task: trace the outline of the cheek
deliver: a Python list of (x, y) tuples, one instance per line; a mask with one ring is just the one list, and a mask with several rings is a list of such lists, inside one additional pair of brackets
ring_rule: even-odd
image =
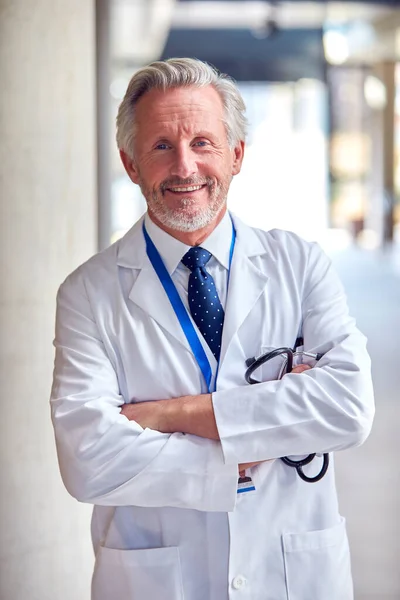
[(141, 179), (147, 187), (154, 188), (158, 188), (163, 181), (168, 177), (168, 172), (162, 165), (148, 164), (142, 167), (141, 172)]
[(209, 157), (199, 166), (201, 171), (203, 167), (203, 169), (207, 174), (218, 179), (224, 179), (232, 172), (233, 162), (230, 156), (214, 156)]
[(228, 157), (228, 159), (222, 162), (221, 160), (221, 163), (217, 176), (220, 181), (226, 185), (227, 183), (228, 185), (231, 180), (233, 175), (233, 171), (234, 167), (233, 163)]

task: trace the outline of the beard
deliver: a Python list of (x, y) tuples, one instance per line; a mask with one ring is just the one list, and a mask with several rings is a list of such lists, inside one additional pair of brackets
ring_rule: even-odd
[[(174, 230), (184, 232), (193, 232), (203, 228), (210, 224), (219, 214), (226, 204), (227, 197), (230, 181), (225, 180), (216, 184), (212, 178), (191, 177), (186, 179), (173, 178), (166, 180), (157, 188), (149, 189), (142, 180), (139, 183), (141, 190), (147, 202), (149, 212), (163, 225)], [(195, 198), (182, 196), (176, 203), (176, 207), (171, 207), (165, 204), (164, 196), (167, 189), (176, 186), (194, 186), (196, 185), (206, 185), (209, 197), (209, 200), (206, 206), (199, 207)]]

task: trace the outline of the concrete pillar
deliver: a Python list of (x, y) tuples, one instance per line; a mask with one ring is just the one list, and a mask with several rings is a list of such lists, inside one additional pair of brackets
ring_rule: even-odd
[(369, 130), (371, 142), (371, 153), (369, 174), (368, 178), (369, 188), (369, 200), (365, 223), (367, 229), (373, 231), (376, 239), (376, 246), (382, 246), (384, 237), (384, 206), (385, 196), (383, 180), (384, 180), (384, 159), (383, 120), (383, 110), (371, 110), (369, 117)]
[(386, 62), (374, 65), (372, 74), (380, 80), (384, 86), (386, 97), (384, 104), (380, 107), (371, 108), (370, 115), (371, 157), (371, 165), (369, 182), (370, 188), (370, 204), (367, 219), (367, 228), (374, 231), (379, 245), (383, 245), (393, 240), (393, 216), (395, 189), (394, 177), (395, 141), (395, 62)]
[(396, 91), (395, 72), (396, 64), (393, 62), (387, 62), (382, 66), (383, 76), (383, 80), (386, 88), (387, 96), (387, 102), (384, 114), (383, 142), (384, 156), (384, 180), (385, 202), (383, 239), (385, 243), (393, 241), (394, 213), (395, 187), (395, 107)]
[(59, 476), (48, 402), (52, 376), (55, 296), (59, 284), (71, 270), (96, 250), (95, 61), (94, 7), (93, 0), (0, 0), (0, 70), (2, 86), (0, 97), (0, 251), (1, 298), (0, 307), (1, 400), (0, 437), (1, 475), (0, 534), (0, 596), (2, 600), (88, 600), (92, 558), (89, 533), (90, 507), (81, 506), (66, 493)]
[(96, 57), (97, 109), (97, 163), (98, 167), (97, 178), (98, 202), (98, 235), (99, 249), (102, 250), (110, 245), (112, 236), (112, 221), (111, 188), (112, 184), (111, 169), (111, 144), (115, 145), (115, 116), (111, 117), (112, 112), (110, 91), (111, 77), (111, 44), (110, 40), (111, 26), (111, 0), (96, 0)]

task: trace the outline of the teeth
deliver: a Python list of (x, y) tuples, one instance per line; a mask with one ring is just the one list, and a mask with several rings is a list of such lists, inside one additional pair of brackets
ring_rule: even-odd
[(189, 192), (196, 191), (202, 188), (204, 186), (200, 185), (198, 186), (179, 187), (173, 188), (168, 188), (172, 191), (175, 192)]

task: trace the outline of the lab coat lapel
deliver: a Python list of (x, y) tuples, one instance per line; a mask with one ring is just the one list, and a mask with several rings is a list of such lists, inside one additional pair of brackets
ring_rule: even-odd
[(120, 267), (130, 268), (139, 271), (129, 294), (130, 301), (140, 308), (187, 349), (189, 350), (189, 346), (174, 310), (162, 285), (147, 255), (145, 242), (142, 229), (143, 218), (121, 239), (117, 258), (117, 262)]
[(221, 366), (236, 333), (264, 291), (268, 281), (268, 275), (260, 270), (254, 263), (254, 257), (265, 254), (266, 250), (253, 230), (234, 217), (233, 219), (236, 231), (236, 243), (231, 268), (225, 314), (221, 353)]
[[(236, 233), (236, 243), (231, 268), (225, 314), (221, 353), (221, 365), (232, 341), (236, 333), (264, 291), (268, 280), (268, 275), (258, 269), (254, 262), (255, 257), (265, 254), (266, 250), (254, 231), (232, 215)], [(129, 294), (129, 299), (153, 319), (189, 351), (191, 351), (189, 345), (169, 300), (160, 281), (147, 256), (142, 227), (143, 219), (140, 219), (120, 241), (117, 257), (118, 266), (140, 270)]]

